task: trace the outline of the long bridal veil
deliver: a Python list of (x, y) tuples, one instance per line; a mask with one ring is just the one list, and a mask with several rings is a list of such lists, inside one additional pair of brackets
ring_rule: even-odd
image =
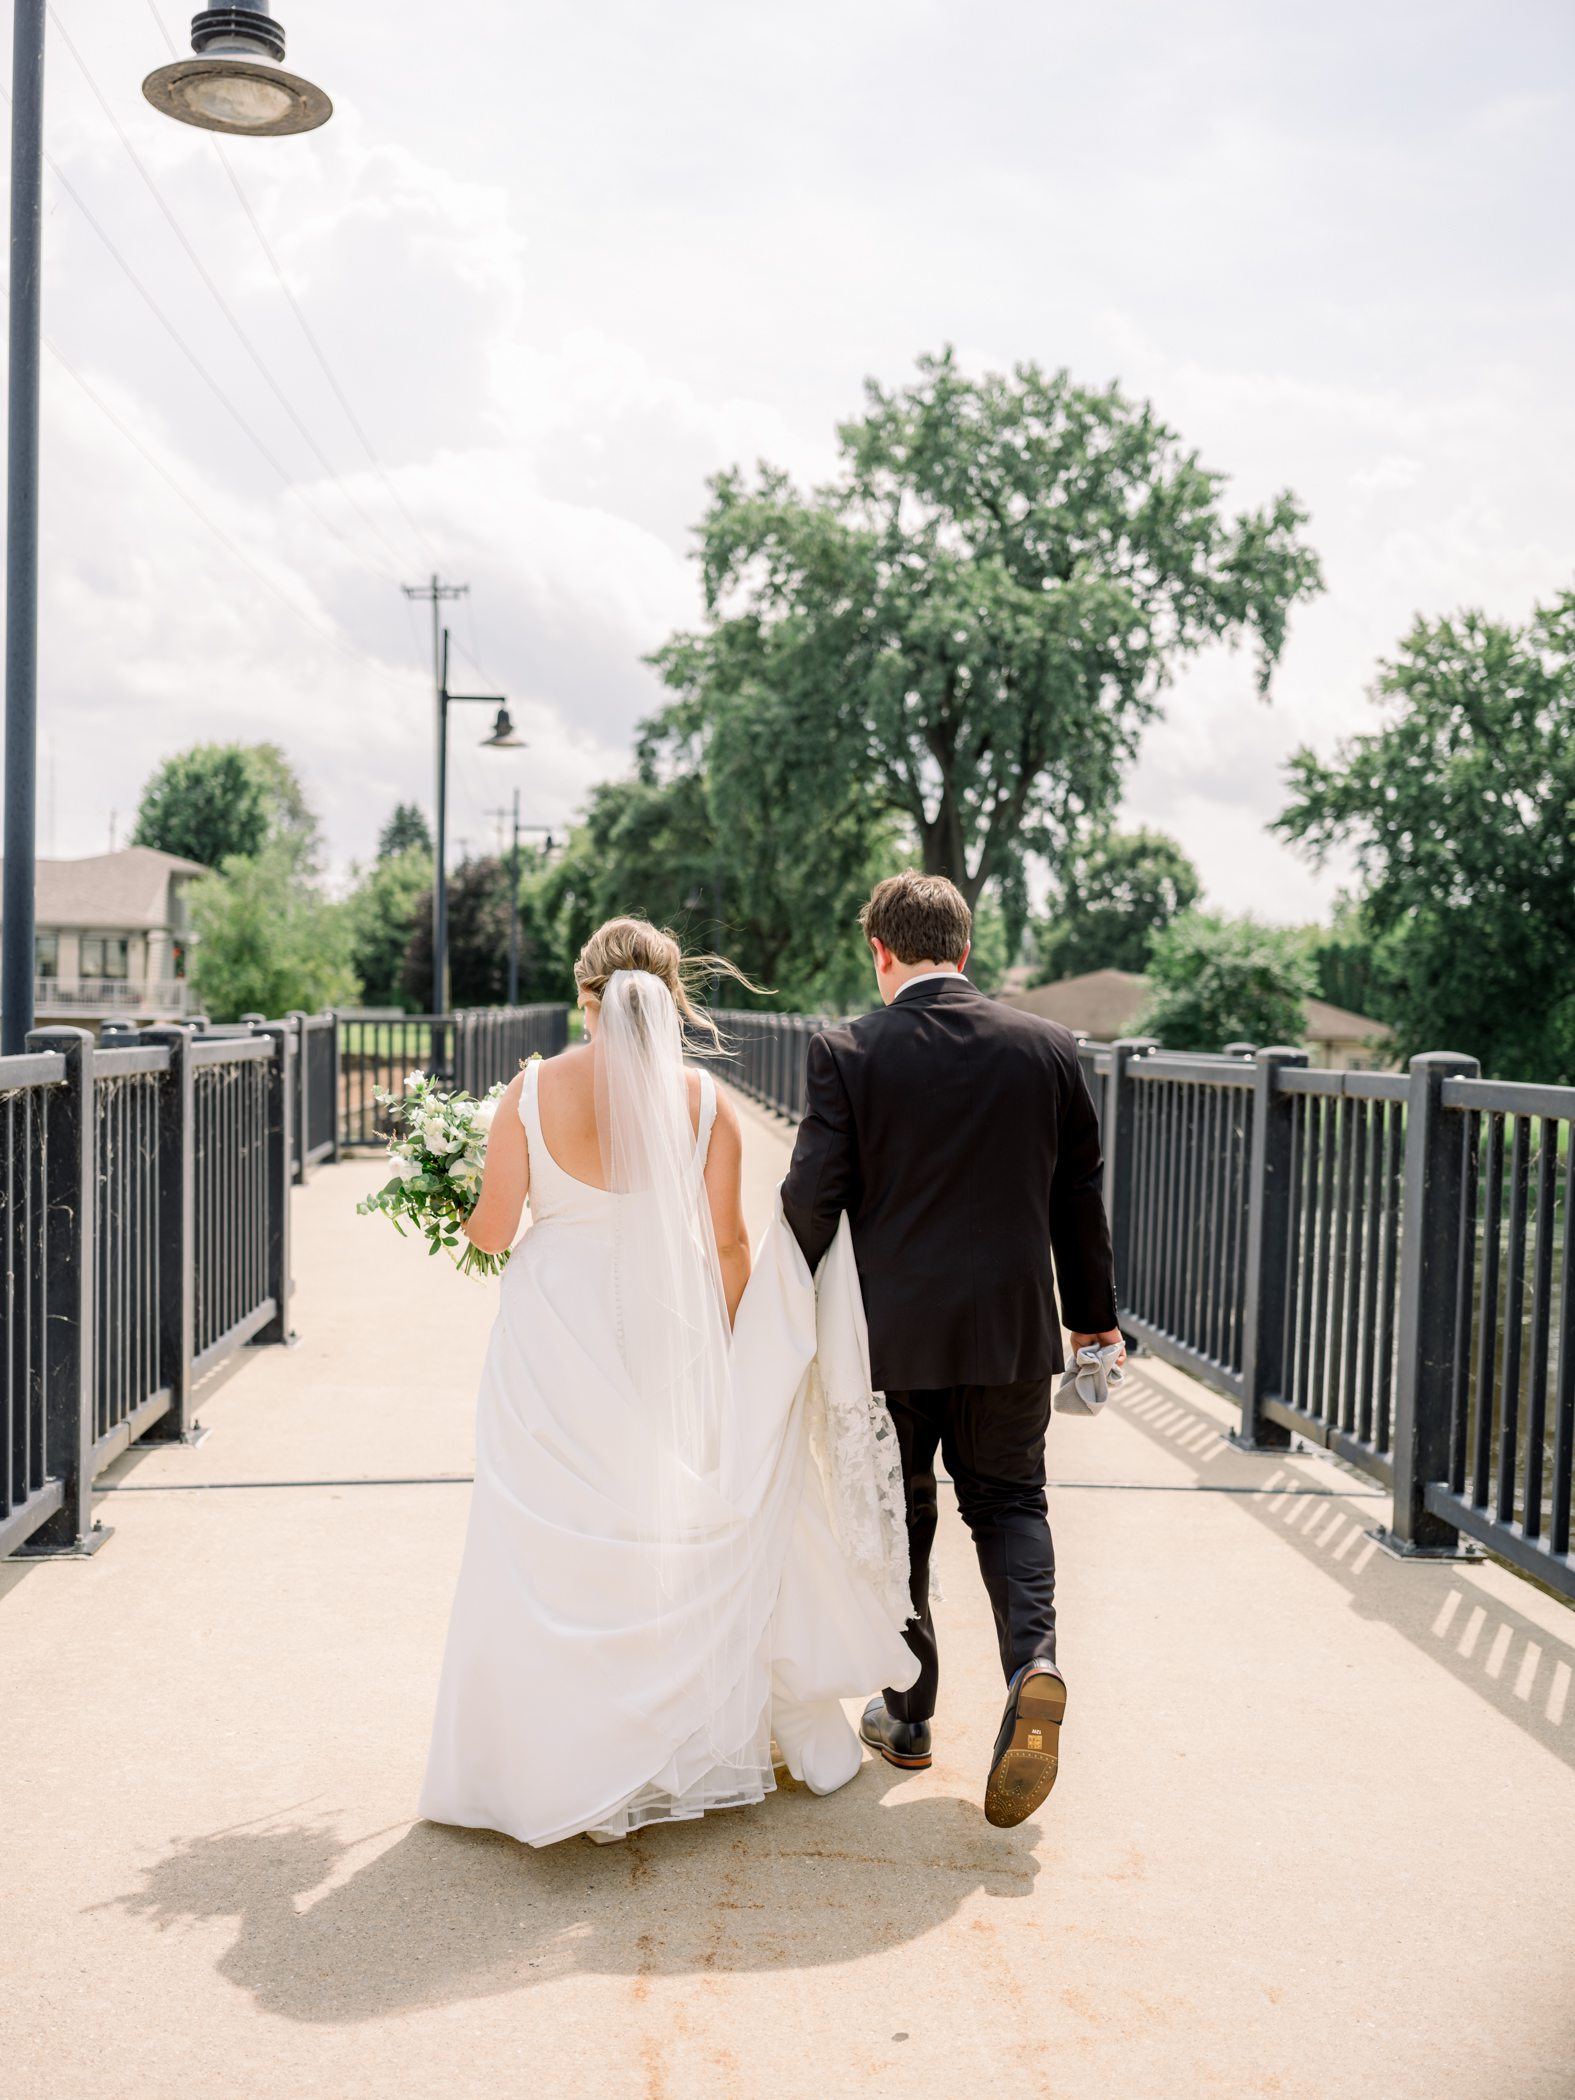
[(654, 1585), (654, 1636), (670, 1652), (692, 1658), (705, 1682), (703, 1747), (715, 1765), (769, 1769), (769, 1741), (759, 1742), (758, 1673), (750, 1667), (770, 1611), (770, 1556), (729, 1489), (728, 1451), (732, 1392), (729, 1328), (718, 1254), (691, 1115), (680, 1016), (665, 984), (645, 972), (619, 971), (605, 986), (594, 1050), (596, 1106), (606, 1188), (619, 1198), (612, 1218), (612, 1269), (618, 1350), (645, 1427), (644, 1451), (653, 1471), (641, 1519)]

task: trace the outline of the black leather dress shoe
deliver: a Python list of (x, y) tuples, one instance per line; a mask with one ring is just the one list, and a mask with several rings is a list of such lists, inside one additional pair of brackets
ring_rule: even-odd
[(1058, 1765), (1059, 1733), (1066, 1705), (1066, 1684), (1053, 1663), (1038, 1658), (1025, 1665), (1012, 1680), (986, 1786), (985, 1811), (989, 1824), (1009, 1828), (1023, 1821), (1041, 1805), (1055, 1783)]
[(905, 1721), (889, 1713), (882, 1695), (876, 1695), (867, 1705), (861, 1721), (860, 1734), (862, 1741), (894, 1766), (905, 1769), (927, 1769), (932, 1764), (930, 1721)]

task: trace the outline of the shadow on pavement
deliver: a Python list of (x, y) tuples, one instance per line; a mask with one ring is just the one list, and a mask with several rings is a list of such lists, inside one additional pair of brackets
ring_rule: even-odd
[[(1230, 1505), (1250, 1515), (1342, 1585), (1352, 1606), (1363, 1616), (1396, 1631), (1564, 1762), (1575, 1768), (1575, 1648), (1468, 1578), (1466, 1564), (1398, 1560), (1367, 1534), (1387, 1517), (1387, 1499), (1354, 1500), (1292, 1492), (1304, 1484), (1294, 1458), (1237, 1452), (1224, 1441), (1215, 1417), (1180, 1400), (1174, 1390), (1144, 1376), (1139, 1363), (1111, 1402), (1125, 1420), (1195, 1471), (1211, 1487), (1254, 1487), (1262, 1492), (1230, 1494)], [(1372, 1486), (1352, 1475), (1353, 1496)]]
[(951, 1918), (978, 1889), (1004, 1899), (1031, 1895), (1037, 1871), (1034, 1824), (1006, 1833), (988, 1829), (976, 1803), (922, 1792), (889, 1798), (905, 1782), (887, 1767), (869, 1763), (850, 1787), (826, 1801), (787, 1781), (762, 1807), (650, 1830), (609, 1848), (577, 1839), (536, 1853), (500, 1836), (421, 1823), (353, 1869), (352, 1856), (380, 1836), (346, 1843), (326, 1821), (234, 1830), (187, 1840), (147, 1871), (144, 1887), (114, 1904), (162, 1929), (234, 1917), (238, 1929), (218, 1971), (266, 2011), (300, 2023), (353, 2023), (520, 1989), (580, 1972), (633, 1978), (806, 1968), (843, 1963), (917, 1939)]

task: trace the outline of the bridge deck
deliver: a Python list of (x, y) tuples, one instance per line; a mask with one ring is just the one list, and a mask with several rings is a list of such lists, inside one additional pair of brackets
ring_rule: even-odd
[[(598, 1849), (578, 1841), (543, 1855), (410, 1820), (465, 1511), (472, 1397), (491, 1301), (351, 1209), (375, 1171), (363, 1161), (320, 1171), (297, 1199), (298, 1349), (256, 1352), (200, 1406), (207, 1442), (121, 1460), (100, 1505), (116, 1536), (90, 1561), (0, 1570), (0, 1790), (9, 1899), (0, 1911), (0, 2057), (9, 2090), (201, 2100), (501, 2093), (791, 2100), (883, 2092), (1081, 2096), (1285, 2095), (1315, 2100), (1564, 2100), (1575, 2091), (1575, 1614), (1494, 1567), (1397, 1564), (1364, 1536), (1383, 1503), (1322, 1458), (1250, 1458), (1221, 1441), (1231, 1412), (1183, 1375), (1146, 1364), (1106, 1421), (1056, 1420), (1052, 1444), (1065, 1663), (1073, 1687), (1061, 1782), (1044, 1813), (1016, 1833), (990, 1831), (978, 1806), (1000, 1693), (984, 1601), (955, 1512), (942, 1515), (944, 1681), (933, 1772), (905, 1779), (877, 1764), (827, 1802), (789, 1786), (764, 1807)], [(751, 1198), (758, 1218), (786, 1155), (778, 1128), (748, 1109)]]

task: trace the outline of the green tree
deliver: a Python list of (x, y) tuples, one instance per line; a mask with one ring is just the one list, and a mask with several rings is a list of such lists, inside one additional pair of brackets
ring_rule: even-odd
[[(536, 880), (544, 918), (565, 969), (596, 924), (627, 911), (671, 927), (689, 951), (720, 949), (773, 993), (759, 1004), (814, 1009), (864, 1006), (869, 996), (869, 965), (856, 914), (876, 876), (901, 862), (877, 865), (878, 833), (855, 823), (815, 827), (806, 811), (817, 792), (774, 750), (764, 722), (750, 726), (731, 711), (721, 730), (687, 745), (670, 722), (648, 725), (639, 778), (600, 786), (561, 860)], [(755, 1003), (728, 984), (726, 1000)]]
[(1380, 935), (1372, 928), (1360, 901), (1343, 895), (1337, 901), (1331, 926), (1311, 928), (1308, 936), (1319, 996), (1335, 1005), (1385, 1023), (1393, 1024), (1400, 979), (1393, 934)]
[(257, 855), (272, 838), (286, 840), (305, 862), (315, 860), (319, 844), (318, 827), (298, 779), (279, 747), (272, 744), (199, 744), (164, 761), (145, 784), (131, 842), (186, 857), (215, 870), (233, 855)]
[(361, 990), (352, 963), (353, 929), (349, 909), (322, 896), (302, 866), (298, 847), (289, 840), (274, 839), (255, 854), (227, 856), (223, 868), (195, 880), (188, 895), (196, 940), (192, 975), (199, 998), (212, 1018), (228, 1022), (249, 1011), (276, 1017), (295, 1009), (310, 1011), (356, 1002)]
[(424, 815), (416, 804), (402, 802), (397, 804), (383, 827), (378, 839), (377, 856), (379, 861), (392, 860), (416, 849), (423, 849), (430, 858), (433, 851), (432, 837)]
[(1138, 733), (1180, 662), (1216, 639), (1256, 638), (1262, 689), (1281, 650), (1290, 607), (1322, 588), (1317, 560), (1300, 536), (1305, 517), (1290, 494), (1232, 519), (1222, 507), (1222, 484), (1147, 407), (1030, 366), (971, 381), (947, 354), (921, 361), (917, 382), (890, 392), (870, 383), (864, 416), (841, 427), (842, 470), (833, 485), (805, 497), (777, 470), (719, 475), (699, 535), (707, 625), (677, 638), (654, 659), (681, 701), (665, 727), (708, 744), (719, 821), (726, 797), (718, 738), (747, 742), (749, 721), (766, 713), (762, 735), (806, 776), (798, 785), (795, 814), (813, 812), (781, 866), (816, 855), (827, 835), (894, 824), (912, 834), (926, 869), (952, 875), (972, 903), (992, 881), (1020, 926), (1022, 855), (1052, 850), (1112, 809)]
[(1292, 798), (1277, 827), (1320, 861), (1338, 842), (1353, 848), (1363, 881), (1362, 914), (1393, 972), (1390, 1011), (1403, 1055), (1446, 1047), (1474, 1054), (1497, 1077), (1563, 1083), (1575, 1080), (1575, 593), (1566, 592), (1520, 628), (1474, 612), (1415, 624), (1392, 661), (1381, 664), (1374, 697), (1389, 713), (1382, 727), (1346, 741), (1327, 764), (1305, 748), (1291, 761)]
[(424, 1000), (412, 1007), (405, 981), (405, 958), (419, 919), (430, 912), (433, 869), (431, 852), (418, 846), (390, 856), (381, 856), (360, 875), (347, 903), (352, 929), (352, 962), (368, 1006), (404, 1006), (411, 1010), (423, 1010)]
[(1305, 935), (1299, 930), (1269, 926), (1250, 917), (1229, 918), (1193, 910), (1180, 915), (1154, 937), (1148, 966), (1148, 1002), (1133, 1032), (1157, 1038), (1167, 1049), (1218, 1052), (1235, 1039), (1260, 1045), (1302, 1042), (1305, 1034), (1304, 1002), (1314, 989), (1314, 974)]
[(1140, 830), (1129, 833), (1110, 832), (1097, 837), (1064, 858), (1049, 921), (1039, 937), (1039, 969), (1035, 982), (1048, 983), (1064, 977), (1107, 968), (1141, 974), (1147, 967), (1152, 939), (1175, 918), (1195, 904), (1201, 893), (1201, 880), (1193, 863), (1174, 840), (1158, 832)]
[[(455, 1007), (497, 1005), (506, 999), (510, 934), (509, 867), (507, 857), (485, 856), (469, 858), (450, 874), (447, 887), (450, 998)], [(520, 991), (523, 1002), (566, 999), (572, 979), (560, 938), (551, 927), (535, 880), (539, 867), (535, 855), (521, 857)], [(403, 992), (411, 1010), (427, 1011), (432, 994), (431, 870), (424, 890), (418, 899), (403, 960)]]

